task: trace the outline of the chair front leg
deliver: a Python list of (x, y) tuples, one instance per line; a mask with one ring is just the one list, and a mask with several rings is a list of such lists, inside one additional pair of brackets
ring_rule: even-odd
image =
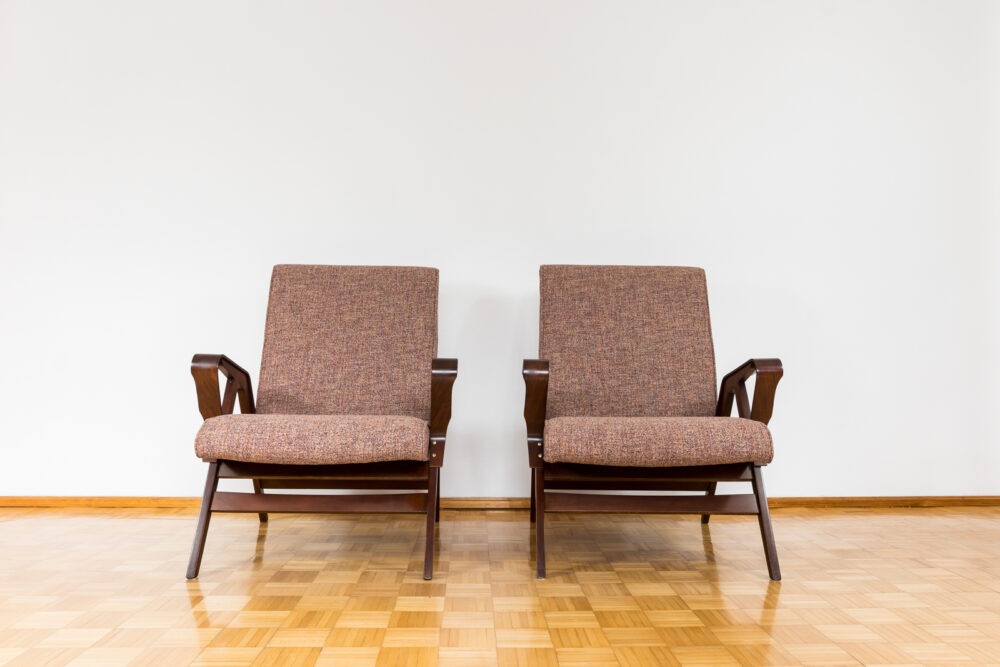
[(546, 576), (544, 532), (544, 514), (545, 506), (544, 483), (544, 468), (534, 468), (535, 521), (537, 577), (543, 580)]
[(199, 573), (211, 515), (211, 508), (218, 483), (219, 465), (217, 461), (212, 461), (209, 466), (199, 517), (186, 576), (189, 580), (196, 578)]
[(438, 493), (440, 468), (430, 468), (428, 475), (428, 485), (426, 515), (426, 537), (425, 548), (424, 579), (428, 580), (432, 579), (433, 569), (435, 520), (438, 502)]
[(761, 466), (755, 464), (752, 469), (752, 485), (757, 505), (759, 524), (770, 578), (775, 581), (781, 581), (781, 575), (769, 513), (766, 495), (762, 479)]

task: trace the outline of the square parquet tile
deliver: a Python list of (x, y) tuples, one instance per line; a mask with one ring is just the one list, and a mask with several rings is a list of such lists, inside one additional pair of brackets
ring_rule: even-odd
[(214, 516), (199, 580), (183, 579), (196, 517), (187, 510), (0, 510), (0, 665), (281, 665), (362, 666), (397, 665), (630, 667), (640, 665), (902, 665), (1000, 664), (1000, 508), (888, 510), (776, 510), (773, 517), (784, 581), (768, 581), (755, 518), (716, 517), (705, 527), (693, 516), (560, 514), (548, 517), (548, 579), (534, 579), (532, 532), (524, 511), (444, 511), (438, 533), (434, 581), (422, 580), (423, 517), (416, 515), (275, 515), (262, 525), (254, 516)]

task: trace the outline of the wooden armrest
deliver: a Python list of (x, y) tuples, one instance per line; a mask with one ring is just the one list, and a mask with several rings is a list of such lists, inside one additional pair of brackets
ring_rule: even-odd
[(549, 362), (545, 360), (524, 360), (522, 373), (525, 384), (525, 395), (524, 416), (526, 424), (529, 461), (529, 467), (542, 467), (543, 461), (542, 452), (546, 410), (549, 369)]
[[(238, 395), (241, 412), (245, 414), (255, 413), (255, 407), (250, 376), (248, 372), (224, 355), (197, 354), (192, 358), (191, 372), (195, 382), (200, 414), (206, 419), (226, 414), (232, 414)], [(220, 371), (226, 375), (226, 387), (224, 393), (220, 399), (219, 376)]]
[(443, 463), (446, 433), (451, 418), (452, 396), (452, 387), (457, 376), (458, 363), (457, 359), (447, 358), (436, 358), (432, 360), (431, 373), (431, 419), (429, 427), (430, 431), (430, 457), (429, 461), (431, 467), (441, 467)]
[[(778, 359), (750, 359), (724, 377), (721, 383), (716, 416), (730, 416), (735, 397), (739, 416), (768, 424), (772, 415), (774, 399), (777, 385), (783, 374), (782, 362)], [(757, 374), (752, 409), (749, 402), (746, 389), (746, 380)]]

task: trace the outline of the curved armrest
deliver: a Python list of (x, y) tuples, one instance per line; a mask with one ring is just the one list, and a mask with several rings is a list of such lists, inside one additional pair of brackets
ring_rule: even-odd
[[(768, 424), (772, 415), (774, 399), (777, 385), (783, 374), (783, 368), (780, 359), (751, 359), (726, 375), (722, 380), (717, 408), (716, 416), (730, 416), (734, 397), (736, 400), (739, 417), (748, 418)], [(746, 389), (746, 380), (755, 374), (757, 375), (752, 406), (750, 406)]]
[(543, 440), (546, 411), (549, 370), (549, 362), (545, 360), (524, 360), (522, 373), (525, 384), (525, 395), (524, 416), (526, 424), (529, 461), (529, 467), (542, 467), (543, 462), (542, 455)]
[[(232, 413), (238, 395), (242, 414), (250, 414), (255, 412), (255, 407), (250, 376), (248, 372), (224, 355), (197, 354), (192, 358), (191, 372), (195, 382), (200, 412), (204, 419)], [(219, 376), (220, 371), (226, 375), (226, 385), (224, 393), (220, 399)]]
[(443, 461), (446, 432), (451, 417), (452, 387), (457, 376), (458, 363), (457, 359), (445, 358), (434, 358), (431, 364), (431, 418), (429, 427), (430, 433), (430, 467), (442, 467)]

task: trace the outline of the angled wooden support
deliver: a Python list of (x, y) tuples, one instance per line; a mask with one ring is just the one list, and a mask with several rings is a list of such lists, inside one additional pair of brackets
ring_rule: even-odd
[[(724, 376), (720, 388), (716, 416), (730, 417), (734, 398), (736, 403), (739, 416), (768, 424), (772, 415), (777, 384), (783, 376), (783, 367), (780, 359), (751, 359)], [(755, 374), (757, 376), (752, 406), (749, 401), (746, 388), (746, 381)]]
[(757, 508), (757, 515), (770, 578), (775, 581), (779, 581), (781, 577), (779, 562), (771, 524), (766, 494), (764, 488), (760, 465), (753, 465), (753, 487)]
[(211, 510), (218, 483), (218, 462), (212, 461), (209, 465), (195, 536), (186, 576), (190, 579), (196, 578), (199, 573), (211, 516)]

